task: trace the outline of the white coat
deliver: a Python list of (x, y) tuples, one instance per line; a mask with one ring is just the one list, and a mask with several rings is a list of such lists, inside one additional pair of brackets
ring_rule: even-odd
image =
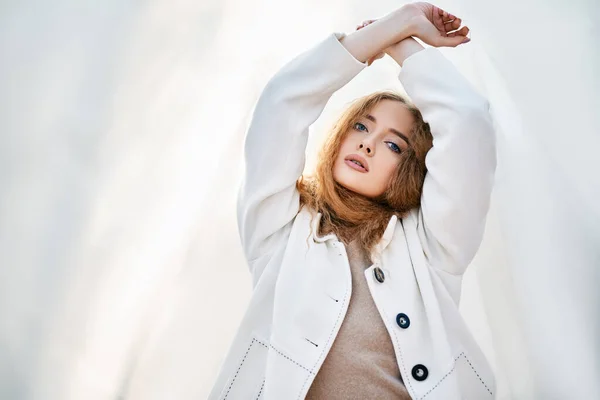
[[(304, 170), (309, 126), (319, 117), (330, 97), (368, 65), (355, 59), (339, 41), (344, 33), (332, 33), (317, 44), (291, 60), (272, 77), (259, 97), (245, 140), (245, 172), (238, 199), (238, 223), (242, 246), (252, 275), (253, 295), (209, 396), (211, 400), (263, 399), (282, 400), (304, 399), (342, 324), (351, 294), (351, 272), (344, 246), (333, 233), (320, 237), (316, 234), (321, 214), (315, 214), (305, 207), (299, 210), (299, 195), (294, 184)], [(404, 61), (399, 78), (408, 95), (430, 125), (434, 141), (425, 161), (428, 171), (424, 182), (421, 205), (404, 218), (392, 217), (373, 255), (374, 263), (363, 273), (392, 343), (401, 375), (412, 398), (430, 400), (493, 399), (496, 391), (493, 371), (458, 311), (462, 276), (481, 243), (492, 189), (496, 164), (495, 139), (487, 100), (478, 93), (437, 48), (430, 47), (412, 55)], [(385, 273), (381, 283), (375, 276), (376, 267)]]

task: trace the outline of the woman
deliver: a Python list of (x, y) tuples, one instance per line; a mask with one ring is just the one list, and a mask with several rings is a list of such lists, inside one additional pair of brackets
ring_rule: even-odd
[[(494, 137), (488, 103), (435, 47), (466, 44), (468, 28), (460, 28), (461, 20), (428, 3), (411, 3), (376, 21), (368, 21), (352, 34), (334, 33), (289, 62), (270, 79), (258, 100), (245, 142), (246, 169), (238, 200), (238, 223), (242, 245), (253, 279), (253, 295), (209, 398), (216, 399), (479, 399), (494, 398), (495, 382), (492, 370), (458, 312), (462, 275), (481, 243), (496, 164)], [(354, 101), (333, 128), (321, 152), (315, 177), (303, 178), (308, 130), (333, 94), (385, 52), (402, 66), (399, 78), (411, 100), (389, 91), (377, 92)], [(434, 46), (424, 49), (412, 36)]]

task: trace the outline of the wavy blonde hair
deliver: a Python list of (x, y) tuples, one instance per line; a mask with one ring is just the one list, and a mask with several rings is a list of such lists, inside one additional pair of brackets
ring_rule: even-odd
[[(301, 176), (296, 183), (300, 196), (300, 207), (306, 206), (322, 214), (318, 235), (323, 235), (333, 232), (342, 241), (347, 244), (356, 238), (361, 247), (370, 253), (383, 234), (391, 217), (395, 214), (401, 219), (411, 209), (419, 206), (423, 183), (426, 175), (425, 156), (434, 143), (428, 123), (424, 121), (421, 112), (408, 99), (391, 90), (382, 90), (359, 98), (350, 103), (349, 107), (343, 112), (329, 133), (324, 144), (319, 153), (315, 173), (310, 176)], [(383, 194), (375, 198), (369, 198), (345, 188), (333, 179), (333, 168), (342, 142), (359, 118), (364, 116), (378, 103), (383, 100), (393, 100), (404, 104), (414, 119), (411, 135), (411, 146), (401, 153), (397, 168)]]

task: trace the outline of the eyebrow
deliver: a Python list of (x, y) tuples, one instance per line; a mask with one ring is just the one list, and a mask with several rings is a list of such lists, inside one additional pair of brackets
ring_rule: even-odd
[[(393, 133), (399, 137), (403, 140), (408, 144), (410, 144), (410, 142), (406, 136), (404, 134), (393, 128), (389, 128), (389, 131)], [(375, 123), (376, 123), (376, 118), (373, 116), (369, 114), (368, 114), (364, 117)]]

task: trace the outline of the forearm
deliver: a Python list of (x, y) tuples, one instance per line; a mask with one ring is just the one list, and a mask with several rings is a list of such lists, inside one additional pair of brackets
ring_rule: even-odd
[(400, 8), (360, 30), (355, 31), (340, 40), (346, 49), (359, 61), (364, 62), (383, 51), (390, 46), (412, 36), (413, 27), (409, 22), (409, 16)]
[(424, 47), (413, 38), (409, 37), (396, 44), (391, 46), (387, 50), (386, 48), (386, 53), (391, 57), (401, 66), (402, 66), (404, 62), (409, 56), (425, 49)]

